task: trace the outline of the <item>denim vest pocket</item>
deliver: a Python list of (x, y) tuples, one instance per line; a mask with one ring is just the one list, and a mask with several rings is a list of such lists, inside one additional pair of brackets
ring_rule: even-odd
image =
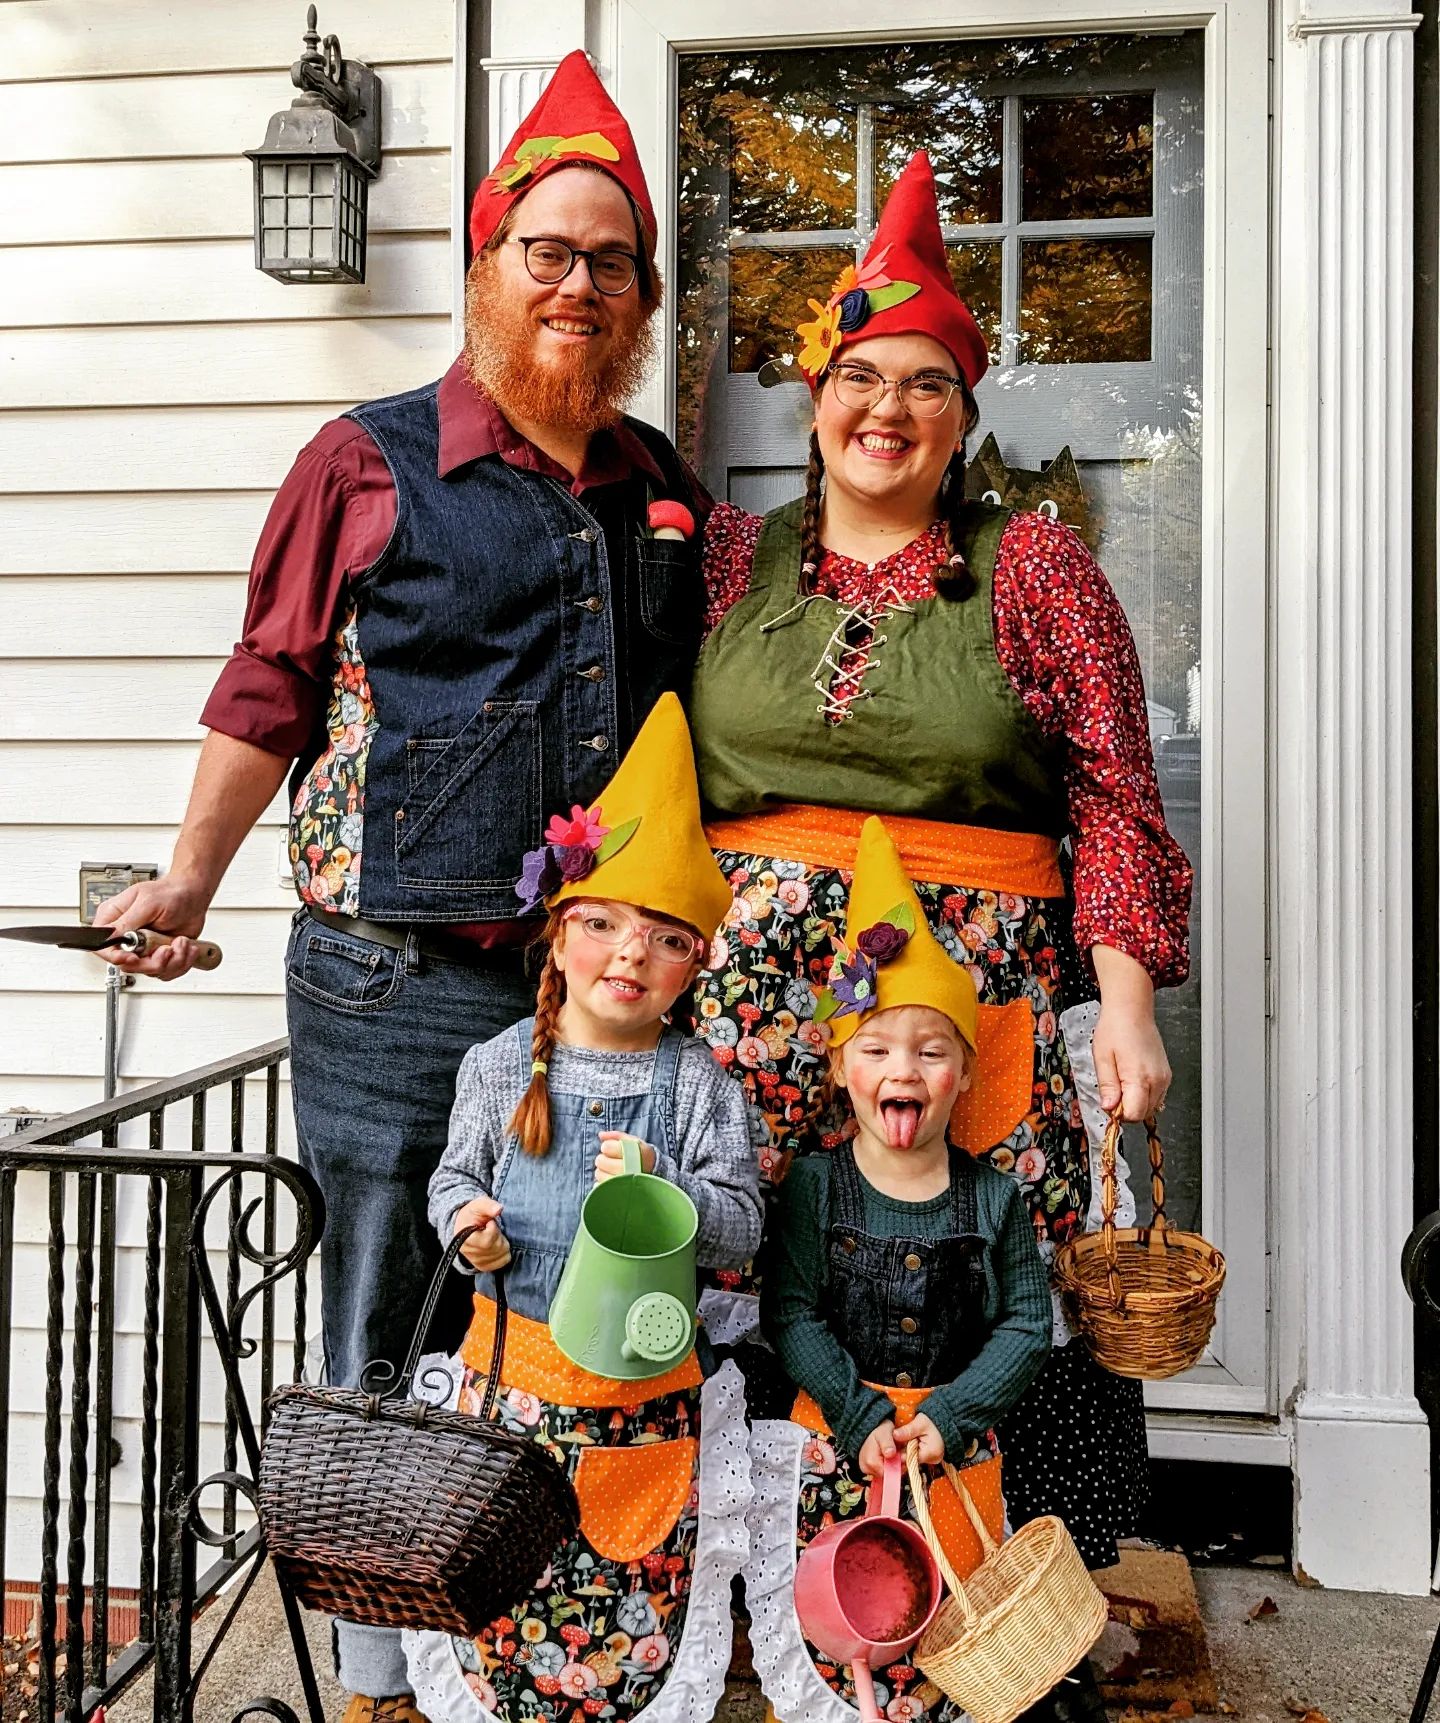
[(406, 746), (408, 795), (395, 817), (395, 847), (398, 882), (418, 888), (491, 887), (513, 882), (513, 875), (492, 870), (475, 877), (475, 862), (503, 867), (516, 827), (530, 834), (542, 825), (539, 702), (489, 702), (453, 737), (413, 737)]
[(400, 992), (405, 974), (399, 951), (338, 932), (327, 932), (312, 920), (305, 926), (297, 926), (287, 957), (287, 980), (296, 993), (335, 1011), (355, 1015), (369, 1015), (387, 1009)]
[(699, 646), (704, 610), (704, 594), (697, 547), (694, 542), (645, 538), (639, 542), (639, 559), (641, 614), (646, 629), (658, 639), (694, 650)]

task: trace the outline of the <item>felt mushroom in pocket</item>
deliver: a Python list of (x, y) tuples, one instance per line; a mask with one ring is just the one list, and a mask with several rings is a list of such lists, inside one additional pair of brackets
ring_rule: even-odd
[(647, 513), (647, 524), (654, 539), (684, 542), (693, 537), (695, 530), (694, 517), (690, 509), (683, 504), (675, 501), (662, 500), (650, 503)]

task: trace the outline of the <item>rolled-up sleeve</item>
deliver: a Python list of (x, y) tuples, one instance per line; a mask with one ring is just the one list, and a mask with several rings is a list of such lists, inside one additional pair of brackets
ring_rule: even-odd
[(388, 466), (370, 436), (355, 421), (340, 419), (329, 422), (300, 453), (272, 503), (252, 560), (242, 636), (218, 678), (201, 715), (201, 724), (283, 757), (298, 758), (321, 731), (329, 695), (335, 636), (349, 612), (351, 578), (373, 564), (389, 539), (395, 520), (395, 491)]

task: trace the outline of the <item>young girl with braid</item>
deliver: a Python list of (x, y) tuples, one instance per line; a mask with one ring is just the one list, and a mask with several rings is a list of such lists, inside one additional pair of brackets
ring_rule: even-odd
[(429, 1187), (429, 1214), (443, 1241), (477, 1224), (461, 1252), (476, 1281), (473, 1318), (458, 1357), (456, 1404), (478, 1411), (491, 1362), (496, 1274), (503, 1270), (509, 1313), (497, 1414), (508, 1427), (541, 1441), (572, 1479), (581, 1505), (580, 1535), (557, 1551), (542, 1580), (472, 1641), (438, 1633), (405, 1635), (416, 1704), (433, 1723), (554, 1720), (571, 1713), (703, 1723), (720, 1697), (730, 1656), (730, 1585), (743, 1556), (748, 1477), (742, 1382), (733, 1362), (706, 1379), (695, 1350), (647, 1380), (608, 1380), (569, 1362), (551, 1337), (547, 1318), (589, 1189), (623, 1172), (623, 1138), (639, 1138), (642, 1169), (682, 1188), (698, 1210), (697, 1256), (701, 1268), (738, 1268), (758, 1247), (762, 1211), (745, 1099), (700, 1042), (666, 1020), (693, 985), (731, 896), (704, 840), (688, 729), (676, 695), (662, 695), (598, 805), (550, 821), (544, 846), (528, 855), (519, 894), (550, 909), (536, 1015), (469, 1052), (460, 1068), (447, 1148)]

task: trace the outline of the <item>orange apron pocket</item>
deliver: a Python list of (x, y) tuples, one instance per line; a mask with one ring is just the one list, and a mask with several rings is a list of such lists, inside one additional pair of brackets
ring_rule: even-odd
[(959, 1096), (952, 1110), (950, 1126), (952, 1141), (976, 1156), (1004, 1141), (1031, 1109), (1034, 1083), (1035, 1037), (1033, 1006), (1028, 999), (1019, 999), (1002, 1006), (979, 1006), (977, 1017), (977, 1055), (971, 1087)]
[[(941, 1474), (930, 1485), (928, 1504), (937, 1537), (958, 1578), (964, 1581), (980, 1564), (983, 1554), (979, 1539), (948, 1476)], [(1004, 1506), (1001, 1482), (1001, 1459), (992, 1458), (964, 1468), (961, 1474), (967, 1489), (992, 1537), (998, 1545), (1003, 1539)]]
[(663, 1442), (621, 1447), (589, 1447), (582, 1451), (573, 1481), (579, 1502), (581, 1532), (598, 1554), (613, 1561), (630, 1562), (659, 1547), (675, 1526), (689, 1496), (698, 1456), (698, 1438), (688, 1437)]

